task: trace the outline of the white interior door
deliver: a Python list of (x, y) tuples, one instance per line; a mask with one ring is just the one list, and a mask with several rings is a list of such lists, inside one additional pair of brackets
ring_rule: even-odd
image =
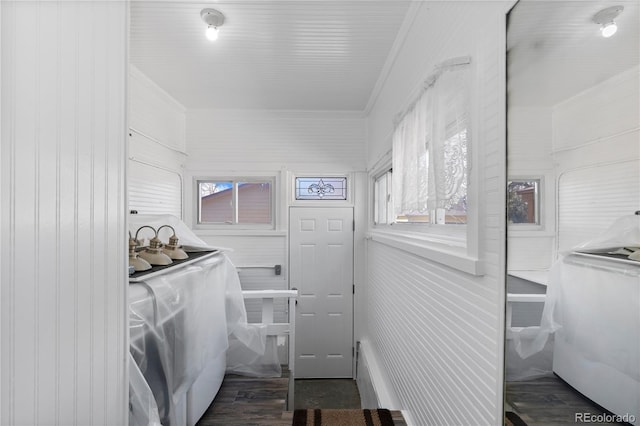
[(337, 378), (352, 377), (353, 311), (353, 208), (291, 207), (290, 215), (290, 286), (299, 290), (299, 301), (296, 312), (296, 350), (295, 373), (297, 378)]

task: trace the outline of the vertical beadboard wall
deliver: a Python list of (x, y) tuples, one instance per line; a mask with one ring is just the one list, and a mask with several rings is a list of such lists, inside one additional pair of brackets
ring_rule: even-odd
[(567, 250), (592, 238), (604, 231), (620, 216), (629, 215), (640, 208), (640, 84), (640, 66), (635, 66), (555, 106), (553, 110), (553, 155), (557, 164), (558, 206), (558, 251)]
[(183, 166), (186, 160), (185, 144), (186, 111), (184, 107), (134, 66), (131, 64), (129, 71), (129, 167), (128, 194), (129, 208), (137, 211), (142, 214), (172, 214), (182, 219), (183, 212)]
[(479, 188), (479, 248), (485, 276), (473, 276), (371, 240), (367, 244), (368, 285), (366, 289), (367, 329), (359, 336), (370, 350), (366, 355), (370, 365), (372, 359), (384, 370), (387, 383), (377, 383), (395, 396), (411, 424), (428, 425), (454, 424), (459, 425), (497, 424), (502, 423), (505, 272), (505, 143), (505, 15), (512, 2), (425, 2), (417, 12), (413, 25), (370, 115), (369, 126), (370, 148), (369, 165), (390, 148), (390, 134), (393, 116), (402, 109), (409, 95), (432, 70), (435, 64), (452, 57), (471, 55), (477, 90), (476, 115), (471, 119), (478, 132), (472, 148), (475, 152), (477, 180), (470, 183)]
[(1, 51), (2, 123), (0, 204), (2, 235), (0, 263), (2, 319), (1, 340), (1, 425), (76, 424), (126, 424), (128, 413), (128, 340), (126, 290), (126, 212), (125, 187), (126, 132), (125, 111), (127, 39), (127, 3), (106, 1), (86, 2), (45, 2), (1, 1)]

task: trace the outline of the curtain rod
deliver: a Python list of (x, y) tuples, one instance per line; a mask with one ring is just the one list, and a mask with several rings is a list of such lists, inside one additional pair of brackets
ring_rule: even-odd
[(448, 59), (436, 65), (433, 72), (427, 77), (419, 87), (417, 95), (410, 98), (411, 100), (400, 112), (396, 114), (393, 120), (394, 128), (401, 120), (413, 107), (422, 94), (424, 90), (432, 86), (442, 74), (446, 70), (458, 66), (466, 65), (471, 63), (471, 56), (461, 56)]

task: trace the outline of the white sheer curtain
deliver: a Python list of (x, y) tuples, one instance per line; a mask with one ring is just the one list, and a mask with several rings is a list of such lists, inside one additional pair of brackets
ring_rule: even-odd
[(405, 217), (410, 222), (412, 216), (428, 217), (432, 223), (444, 223), (445, 213), (452, 217), (466, 217), (467, 171), (467, 154), (469, 139), (469, 65), (457, 65), (440, 68), (438, 73), (432, 77), (416, 101), (407, 111), (397, 124), (393, 134), (393, 194), (395, 215)]
[(393, 191), (394, 207), (396, 216), (403, 215), (423, 215), (428, 213), (427, 199), (429, 191), (428, 186), (429, 179), (427, 174), (429, 158), (428, 149), (428, 141), (431, 137), (430, 129), (427, 125), (427, 118), (431, 111), (433, 102), (430, 88), (427, 88), (399, 122), (394, 131), (393, 138)]
[(469, 113), (469, 66), (445, 69), (438, 79), (434, 87), (437, 104), (437, 111), (434, 117), (434, 131), (435, 135), (432, 145), (433, 154), (431, 163), (434, 171), (435, 187), (434, 196), (430, 197), (430, 208), (442, 208), (446, 210), (450, 210), (466, 200), (467, 184), (467, 160)]

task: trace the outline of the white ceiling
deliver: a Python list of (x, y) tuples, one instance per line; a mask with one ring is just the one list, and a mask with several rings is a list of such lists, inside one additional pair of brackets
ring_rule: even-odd
[[(640, 63), (640, 0), (576, 1), (555, 1), (521, 0), (510, 13), (508, 32), (508, 103), (513, 106), (551, 106)], [(600, 35), (599, 26), (593, 22), (593, 17), (599, 10), (615, 5), (624, 5), (624, 10), (616, 20), (620, 30), (608, 40)]]
[[(140, 1), (131, 2), (130, 47), (130, 62), (187, 108), (205, 108), (364, 111), (381, 75), (409, 9), (410, 1), (392, 0), (345, 0), (339, 1), (315, 0), (233, 0), (204, 3), (180, 1)], [(215, 8), (227, 17), (216, 43), (205, 39), (205, 26), (200, 17), (200, 11), (207, 7)]]
[[(231, 0), (202, 3), (188, 1), (134, 0), (131, 4), (130, 61), (187, 108), (205, 108), (364, 111), (393, 56), (394, 43), (399, 43), (411, 1), (397, 0)], [(510, 14), (508, 40), (509, 105), (552, 105), (637, 64), (640, 53), (640, 0), (563, 1), (521, 0)], [(619, 4), (626, 8), (618, 18), (619, 32), (609, 39), (602, 38), (592, 18), (601, 9)], [(212, 43), (204, 37), (205, 26), (200, 17), (200, 10), (212, 6), (227, 17), (218, 41)]]

